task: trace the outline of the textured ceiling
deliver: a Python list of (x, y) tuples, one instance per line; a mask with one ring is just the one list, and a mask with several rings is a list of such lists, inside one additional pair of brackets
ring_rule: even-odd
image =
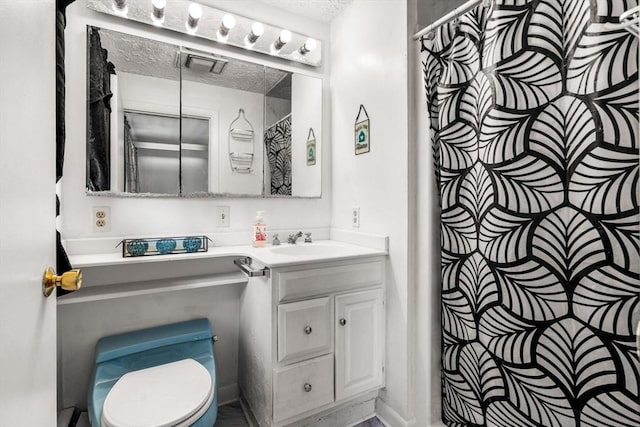
[(257, 0), (263, 3), (286, 10), (292, 13), (311, 18), (315, 20), (328, 23), (348, 5), (354, 0)]
[[(177, 46), (105, 29), (100, 29), (102, 46), (108, 51), (108, 60), (114, 64), (117, 73), (118, 71), (178, 81), (180, 77), (180, 70), (177, 66), (176, 58), (180, 48)], [(225, 58), (229, 61), (220, 75), (186, 68), (182, 68), (182, 79), (230, 88), (260, 93), (265, 93), (279, 83), (288, 73), (283, 71), (264, 67), (260, 65), (234, 59)], [(183, 54), (181, 63), (185, 64), (186, 56)]]

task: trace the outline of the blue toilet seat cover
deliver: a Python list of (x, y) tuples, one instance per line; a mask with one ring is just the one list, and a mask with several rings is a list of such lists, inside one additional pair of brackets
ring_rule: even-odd
[(215, 392), (215, 385), (208, 370), (194, 359), (184, 359), (179, 361), (127, 373), (118, 380), (105, 399), (102, 414), (102, 426), (107, 427), (133, 427), (137, 426), (158, 427), (169, 427), (189, 425), (206, 411), (211, 403)]

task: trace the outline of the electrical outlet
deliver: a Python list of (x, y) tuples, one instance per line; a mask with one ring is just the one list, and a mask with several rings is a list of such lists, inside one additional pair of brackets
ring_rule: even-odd
[(103, 207), (93, 207), (92, 214), (93, 231), (100, 232), (106, 232), (110, 231), (111, 227), (111, 223), (110, 208), (102, 206)]
[(352, 210), (352, 227), (357, 228), (359, 228), (360, 224), (360, 208), (358, 207), (353, 207)]
[(230, 225), (230, 208), (227, 206), (217, 206), (216, 209), (216, 226), (219, 227), (229, 227)]

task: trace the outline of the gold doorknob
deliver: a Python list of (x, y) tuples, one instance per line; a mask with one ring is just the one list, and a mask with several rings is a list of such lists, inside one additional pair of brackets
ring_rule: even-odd
[(63, 289), (70, 291), (75, 291), (81, 288), (82, 284), (82, 272), (78, 269), (68, 271), (59, 276), (55, 274), (54, 270), (50, 267), (48, 267), (43, 274), (42, 285), (43, 293), (45, 297), (50, 296), (54, 289), (59, 286)]

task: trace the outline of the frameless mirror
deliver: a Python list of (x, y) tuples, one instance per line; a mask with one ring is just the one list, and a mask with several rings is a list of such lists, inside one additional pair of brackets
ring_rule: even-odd
[(321, 173), (322, 83), (321, 79), (209, 53), (96, 27), (87, 27), (88, 43), (87, 162), (87, 190), (92, 191), (109, 191), (116, 194), (135, 193), (149, 196), (170, 194), (174, 195), (280, 197), (319, 197), (321, 193)]
[(273, 74), (275, 83), (267, 86), (265, 101), (265, 120), (267, 124), (264, 137), (267, 162), (265, 166), (265, 196), (321, 197), (321, 193), (322, 83), (321, 79), (299, 73), (285, 72), (281, 70), (266, 68), (266, 75)]

